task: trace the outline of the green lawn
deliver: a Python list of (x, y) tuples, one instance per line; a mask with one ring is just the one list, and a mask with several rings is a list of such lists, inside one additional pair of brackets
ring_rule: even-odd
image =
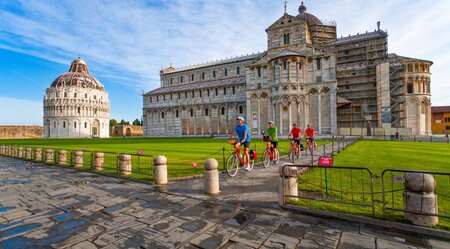
[[(0, 145), (13, 145), (25, 147), (31, 146), (34, 147), (59, 149), (97, 151), (105, 152), (126, 153), (136, 154), (140, 150), (144, 150), (144, 155), (165, 155), (168, 159), (168, 171), (169, 177), (178, 177), (199, 174), (203, 173), (203, 162), (208, 158), (214, 158), (218, 160), (219, 164), (219, 169), (223, 169), (223, 156), (228, 157), (232, 151), (232, 146), (227, 144), (227, 139), (211, 138), (113, 138), (109, 139), (34, 139), (12, 140), (0, 140)], [(149, 158), (142, 158), (148, 162), (141, 162), (141, 172), (138, 172), (136, 167), (139, 163), (137, 159), (133, 159), (133, 173), (131, 177), (143, 180), (151, 180), (151, 170), (147, 168)], [(262, 154), (265, 148), (265, 143), (261, 140), (253, 140), (251, 145), (253, 149), (255, 145), (259, 155), (258, 161), (262, 159)], [(279, 145), (281, 155), (286, 155), (289, 149), (289, 145), (288, 141), (282, 140)], [(85, 162), (89, 162), (91, 158), (89, 153), (85, 153)], [(115, 173), (116, 169), (112, 167), (104, 171), (110, 173)], [(196, 171), (192, 166), (192, 162), (197, 162), (199, 166)], [(318, 141), (319, 145), (329, 141)], [(106, 161), (113, 159), (105, 158)], [(108, 158), (113, 155), (107, 155)], [(142, 174), (145, 169), (146, 171)]]
[[(396, 169), (450, 172), (450, 144), (438, 143), (405, 142), (391, 141), (360, 141), (334, 156), (334, 166), (340, 166), (361, 167), (371, 169), (375, 178), (373, 184), (375, 195), (375, 216), (382, 218), (382, 183), (381, 176), (384, 169)], [(312, 198), (323, 198), (327, 195), (329, 200), (367, 204), (371, 204), (370, 185), (370, 173), (365, 170), (354, 170), (354, 171), (335, 169), (325, 171), (323, 168), (316, 168), (299, 177), (300, 181), (299, 188), (300, 194)], [(394, 172), (386, 172), (385, 177), (385, 188), (387, 193), (385, 199), (387, 207), (403, 209), (403, 183), (391, 181), (394, 176), (404, 176), (404, 173)], [(305, 200), (301, 200), (295, 204), (311, 207), (367, 216), (372, 216), (372, 208), (357, 206)], [(450, 216), (450, 176), (434, 175), (437, 183), (436, 190), (438, 197), (439, 213)], [(386, 219), (400, 221), (404, 218), (403, 213), (395, 211), (388, 211)], [(450, 230), (450, 223), (448, 219), (441, 218), (438, 228)], [(325, 173), (327, 173), (328, 181), (325, 181)]]

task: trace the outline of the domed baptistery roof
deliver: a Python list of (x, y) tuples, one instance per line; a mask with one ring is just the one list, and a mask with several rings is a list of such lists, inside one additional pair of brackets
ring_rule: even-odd
[(103, 85), (94, 77), (90, 73), (86, 62), (80, 58), (76, 58), (71, 65), (69, 71), (57, 77), (46, 91), (44, 98), (44, 134), (46, 138), (64, 138), (95, 137), (109, 137), (109, 116), (110, 108), (109, 97)]
[(299, 8), (299, 15), (297, 15), (297, 17), (305, 21), (310, 25), (323, 25), (322, 21), (318, 18), (315, 16), (306, 12), (307, 11), (307, 7), (305, 6), (303, 2), (302, 2)]

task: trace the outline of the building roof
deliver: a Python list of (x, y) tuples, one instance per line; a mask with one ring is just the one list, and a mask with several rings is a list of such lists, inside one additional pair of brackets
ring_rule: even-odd
[(339, 45), (348, 43), (352, 43), (358, 41), (362, 41), (370, 39), (378, 38), (382, 38), (387, 37), (387, 33), (381, 30), (376, 30), (372, 32), (368, 32), (361, 34), (359, 34), (351, 36), (338, 38), (335, 43), (335, 45)]
[(434, 113), (450, 113), (450, 106), (432, 106), (431, 108), (431, 112)]
[(265, 52), (259, 52), (257, 53), (250, 54), (248, 55), (240, 56), (232, 58), (220, 60), (193, 65), (188, 66), (174, 69), (167, 72), (167, 74), (176, 73), (191, 70), (198, 69), (206, 67), (214, 66), (232, 63), (243, 61), (256, 59), (257, 58)]
[(414, 58), (402, 56), (398, 55), (394, 53), (390, 53), (389, 55), (388, 53), (388, 58), (390, 59), (394, 59), (402, 61), (416, 61), (429, 63), (433, 64), (433, 62), (428, 60)]
[(302, 54), (288, 49), (283, 50), (281, 53), (280, 53), (274, 56), (272, 59), (283, 58), (281, 57), (297, 56), (306, 56), (306, 54)]
[(302, 0), (302, 2), (299, 8), (299, 14), (297, 15), (297, 19), (298, 18), (305, 21), (306, 22), (310, 25), (323, 25), (322, 21), (320, 19), (313, 15), (306, 12), (307, 10), (307, 9)]
[(85, 61), (80, 58), (76, 58), (71, 64), (69, 71), (57, 77), (52, 83), (50, 87), (52, 88), (63, 87), (71, 87), (90, 88), (99, 90), (104, 91), (104, 86), (94, 77), (90, 73), (87, 65)]
[(168, 87), (164, 87), (158, 88), (147, 93), (144, 95), (150, 95), (163, 94), (179, 92), (186, 91), (196, 90), (200, 89), (209, 88), (220, 87), (236, 85), (245, 84), (246, 80), (245, 81), (245, 77), (237, 77), (239, 78), (235, 78), (220, 80), (212, 81), (196, 83), (185, 84), (176, 86)]

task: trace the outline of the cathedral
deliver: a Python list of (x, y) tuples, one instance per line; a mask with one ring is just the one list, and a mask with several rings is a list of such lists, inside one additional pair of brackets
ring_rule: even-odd
[(337, 38), (335, 22), (325, 23), (307, 11), (307, 7), (302, 3), (296, 16), (290, 15), (285, 11), (284, 15), (267, 28), (267, 51), (258, 53), (179, 68), (169, 67), (160, 71), (161, 86), (143, 95), (143, 109), (144, 135), (149, 137), (166, 136), (197, 136), (228, 135), (233, 131), (236, 116), (244, 116), (252, 134), (258, 135), (266, 129), (268, 121), (274, 121), (282, 136), (288, 135), (293, 123), (297, 123), (303, 129), (307, 124), (311, 124), (319, 134), (362, 135), (384, 135), (399, 131), (403, 135), (422, 135), (431, 134), (430, 61), (406, 57), (388, 53), (388, 34), (380, 28), (380, 22), (374, 31)]
[(104, 138), (109, 137), (109, 116), (110, 108), (109, 97), (102, 84), (95, 78), (91, 74), (85, 61), (78, 57), (71, 65), (69, 71), (57, 77), (46, 91), (44, 98), (44, 138)]

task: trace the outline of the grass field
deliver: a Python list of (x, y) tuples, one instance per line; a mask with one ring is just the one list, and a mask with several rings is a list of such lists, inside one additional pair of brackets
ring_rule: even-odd
[[(218, 160), (219, 164), (219, 169), (223, 169), (223, 156), (228, 157), (232, 151), (232, 146), (227, 144), (227, 139), (211, 138), (112, 138), (110, 139), (54, 139), (50, 140), (44, 139), (2, 140), (0, 140), (0, 145), (13, 145), (26, 147), (30, 146), (34, 147), (60, 149), (124, 153), (136, 154), (140, 150), (144, 150), (144, 155), (165, 155), (168, 159), (168, 171), (169, 177), (180, 177), (203, 173), (203, 162), (209, 158), (214, 158)], [(255, 145), (259, 155), (258, 161), (262, 159), (262, 154), (265, 148), (265, 143), (261, 140), (253, 139), (251, 146), (253, 149)], [(286, 155), (289, 149), (289, 145), (288, 141), (280, 141), (279, 145), (281, 155)], [(133, 174), (131, 177), (144, 180), (151, 179), (151, 175), (147, 174), (143, 175)], [(196, 162), (200, 165), (196, 171), (192, 166), (192, 162)], [(319, 145), (328, 141), (318, 141)]]
[[(450, 172), (450, 144), (437, 143), (404, 142), (390, 141), (360, 141), (334, 156), (334, 166), (364, 167), (372, 170), (375, 180), (373, 181), (376, 217), (382, 217), (382, 183), (381, 176), (384, 169), (396, 169)], [(311, 197), (325, 196), (336, 201), (355, 202), (366, 204), (371, 203), (370, 186), (370, 174), (364, 170), (342, 170), (338, 169), (326, 170), (322, 168), (310, 170), (307, 174), (300, 176), (299, 193)], [(386, 207), (403, 208), (403, 183), (391, 181), (394, 176), (404, 176), (404, 173), (389, 172), (385, 174), (386, 202)], [(295, 204), (311, 207), (367, 216), (372, 214), (372, 207), (365, 207), (305, 200), (301, 200)], [(435, 175), (437, 184), (436, 188), (440, 214), (450, 215), (450, 177)], [(402, 221), (403, 213), (395, 211), (389, 211), (386, 216), (390, 220)], [(450, 220), (441, 218), (438, 228), (450, 230)], [(325, 182), (325, 173), (327, 173), (327, 182)]]

